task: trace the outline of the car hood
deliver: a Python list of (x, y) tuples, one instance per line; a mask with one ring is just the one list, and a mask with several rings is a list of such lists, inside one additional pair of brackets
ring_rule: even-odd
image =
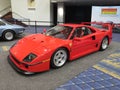
[(56, 38), (50, 36), (46, 36), (42, 34), (32, 34), (34, 35), (30, 35), (18, 41), (16, 45), (13, 46), (10, 50), (15, 57), (22, 61), (28, 54), (33, 53), (37, 55), (37, 56), (44, 55), (46, 54), (44, 53), (48, 53), (51, 52), (51, 51), (56, 49), (57, 48), (61, 46), (63, 46), (63, 44), (67, 43), (66, 41), (68, 40), (64, 40)]

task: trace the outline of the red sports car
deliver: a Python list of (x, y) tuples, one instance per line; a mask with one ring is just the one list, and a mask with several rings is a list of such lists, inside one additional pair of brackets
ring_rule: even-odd
[[(110, 24), (98, 23), (83, 23), (79, 24), (68, 24), (58, 25), (52, 28), (41, 34), (34, 34), (27, 36), (20, 40), (10, 48), (10, 53), (8, 57), (8, 60), (11, 65), (18, 71), (24, 74), (31, 74), (48, 70), (52, 67), (53, 68), (59, 68), (63, 66), (69, 60), (71, 61), (76, 59), (77, 58), (96, 51), (100, 50), (104, 50), (107, 48), (111, 41), (112, 37), (112, 28)], [(100, 28), (96, 28), (94, 24), (101, 24), (105, 29)]]

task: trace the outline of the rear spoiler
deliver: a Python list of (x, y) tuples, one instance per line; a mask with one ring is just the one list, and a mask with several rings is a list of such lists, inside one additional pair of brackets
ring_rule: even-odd
[(100, 25), (104, 23), (102, 22), (81, 22), (81, 24), (87, 25), (92, 24), (96, 24)]
[(110, 31), (112, 32), (112, 29), (114, 25), (112, 24), (114, 23), (109, 23), (97, 22), (81, 22), (81, 24), (86, 25), (90, 25), (95, 24), (96, 25), (100, 25), (104, 28), (106, 28)]
[(113, 27), (111, 28), (119, 27), (120, 29), (120, 23), (116, 23), (108, 22), (105, 23), (101, 22), (84, 22), (80, 23), (85, 25), (86, 24), (87, 25), (94, 24), (101, 25), (105, 24), (109, 24)]
[(120, 23), (114, 23), (113, 26), (113, 28), (118, 28), (116, 27), (120, 28)]

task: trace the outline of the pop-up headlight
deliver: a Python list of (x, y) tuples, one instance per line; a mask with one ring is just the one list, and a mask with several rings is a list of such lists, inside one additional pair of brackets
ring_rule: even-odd
[(25, 57), (23, 61), (26, 62), (30, 62), (36, 58), (37, 56), (35, 54), (31, 53)]

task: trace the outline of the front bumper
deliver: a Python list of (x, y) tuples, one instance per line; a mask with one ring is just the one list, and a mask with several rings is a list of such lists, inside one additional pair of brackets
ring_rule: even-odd
[(23, 32), (26, 30), (22, 29), (24, 30), (19, 30), (18, 33), (19, 34), (25, 33)]
[(16, 31), (15, 29), (16, 35), (18, 35), (23, 34), (25, 30), (26, 29), (17, 29)]
[(36, 74), (34, 72), (30, 72), (23, 70), (19, 69), (11, 60), (9, 56), (8, 57), (8, 61), (11, 66), (17, 71), (20, 73), (27, 75), (34, 74)]
[(27, 64), (20, 62), (19, 63), (19, 59), (18, 61), (11, 53), (8, 57), (8, 61), (15, 70), (23, 74), (30, 75), (30, 74), (34, 74), (40, 72), (46, 71), (50, 69), (50, 59), (45, 60), (40, 63), (33, 64), (29, 65), (31, 64)]

